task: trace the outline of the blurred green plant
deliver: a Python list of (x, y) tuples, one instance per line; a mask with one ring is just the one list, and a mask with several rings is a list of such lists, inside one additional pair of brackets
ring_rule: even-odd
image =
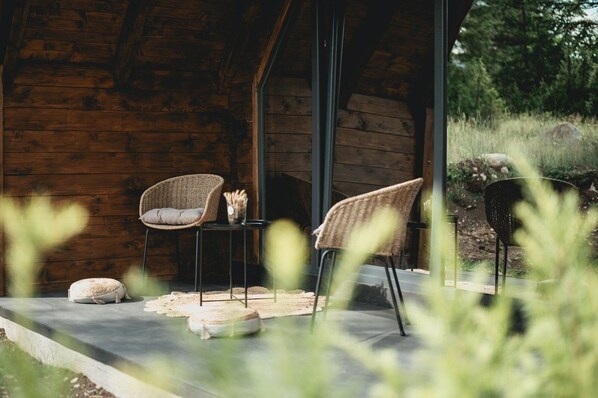
[(37, 277), (42, 253), (50, 248), (58, 246), (83, 230), (87, 221), (87, 211), (78, 205), (68, 205), (58, 208), (53, 206), (47, 197), (34, 197), (22, 205), (8, 198), (3, 198), (0, 204), (0, 218), (6, 234), (8, 245), (6, 252), (7, 270), (9, 277), (8, 291), (11, 296), (32, 296), (34, 283)]
[[(593, 396), (598, 387), (598, 276), (587, 246), (587, 236), (598, 224), (598, 213), (594, 210), (580, 214), (576, 195), (557, 196), (540, 183), (532, 182), (527, 191), (530, 202), (517, 207), (525, 227), (516, 235), (528, 259), (530, 278), (541, 281), (541, 289), (528, 290), (516, 301), (505, 294), (494, 296), (489, 305), (482, 304), (478, 294), (453, 289), (454, 297), (447, 299), (447, 291), (432, 283), (426, 288), (426, 305), (409, 307), (413, 324), (410, 339), (417, 338), (421, 345), (410, 368), (402, 367), (397, 358), (401, 348), (380, 350), (359, 341), (344, 330), (334, 316), (318, 321), (313, 333), (309, 333), (305, 317), (282, 318), (256, 341), (255, 349), (240, 355), (249, 355), (250, 367), (237, 366), (231, 358), (239, 354), (239, 340), (233, 339), (223, 340), (218, 356), (204, 344), (197, 345), (197, 355), (211, 355), (207, 380), (220, 396), (293, 397), (351, 396), (396, 397), (578, 397)], [(348, 251), (340, 257), (331, 292), (338, 309), (347, 308), (358, 270), (372, 252), (395, 232), (396, 214), (381, 212), (355, 232)], [(268, 267), (280, 278), (284, 276), (286, 289), (301, 284), (308, 245), (297, 227), (286, 221), (273, 224), (268, 236)], [(337, 363), (352, 358), (377, 377), (377, 383), (366, 392), (360, 378), (342, 376)], [(25, 239), (19, 250), (35, 250), (37, 232)], [(522, 331), (514, 327), (514, 312), (517, 307), (526, 323)], [(524, 160), (518, 159), (520, 170), (528, 176), (535, 172)], [(19, 369), (24, 384), (30, 382), (27, 369)], [(162, 364), (161, 373), (173, 372), (174, 367)], [(38, 231), (37, 226), (19, 232)], [(38, 218), (30, 217), (34, 225)], [(12, 238), (12, 244), (22, 238)]]
[[(81, 206), (69, 205), (58, 208), (52, 205), (48, 198), (35, 197), (22, 204), (4, 197), (0, 203), (0, 217), (6, 236), (8, 245), (6, 255), (9, 294), (18, 297), (31, 297), (34, 293), (34, 284), (38, 275), (41, 258), (44, 251), (63, 243), (81, 231), (86, 225), (87, 213)], [(56, 368), (42, 366), (32, 361), (27, 355), (11, 346), (4, 345), (0, 353), (0, 381), (7, 389), (10, 397), (53, 397), (66, 395), (66, 385), (62, 380), (66, 372)], [(18, 313), (20, 323), (26, 326), (30, 322), (26, 316)], [(27, 313), (26, 301), (21, 301), (23, 314)]]

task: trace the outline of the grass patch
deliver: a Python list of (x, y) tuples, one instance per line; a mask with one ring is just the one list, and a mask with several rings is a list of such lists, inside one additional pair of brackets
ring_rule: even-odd
[(0, 328), (0, 398), (21, 397), (52, 398), (57, 397), (80, 398), (84, 397), (97, 398), (113, 398), (114, 396), (96, 385), (87, 378), (79, 374), (60, 368), (48, 365), (44, 365), (23, 351), (15, 344), (6, 338), (5, 331)]
[[(547, 115), (515, 115), (486, 124), (464, 119), (453, 119), (448, 121), (448, 164), (457, 163), (464, 160), (474, 158), (486, 153), (503, 153), (509, 155), (508, 150), (509, 146), (515, 145), (524, 152), (528, 160), (540, 168), (543, 174), (548, 176), (573, 170), (598, 170), (598, 119), (583, 119), (576, 117), (570, 117), (562, 119)], [(547, 140), (544, 136), (545, 132), (560, 123), (566, 121), (572, 123), (582, 134), (582, 143), (578, 145), (565, 145)]]
[[(66, 396), (67, 391), (64, 384), (58, 381), (69, 380), (73, 378), (73, 374), (63, 369), (44, 365), (38, 362), (21, 350), (13, 343), (5, 337), (4, 330), (0, 330), (0, 358), (6, 359), (0, 362), (0, 393), (2, 397), (36, 396), (43, 397), (49, 397)], [(36, 380), (37, 382), (31, 384), (30, 380)], [(21, 371), (25, 369), (28, 370), (26, 374)], [(63, 387), (58, 387), (60, 383)], [(26, 380), (22, 379), (26, 376)]]

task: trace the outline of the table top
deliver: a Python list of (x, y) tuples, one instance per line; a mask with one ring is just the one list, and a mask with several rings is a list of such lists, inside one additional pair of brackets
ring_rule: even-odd
[(216, 221), (212, 222), (207, 222), (201, 225), (204, 230), (227, 230), (225, 231), (234, 230), (250, 230), (263, 229), (268, 227), (272, 222), (268, 220), (258, 219), (247, 219), (244, 223), (232, 224), (225, 222)]

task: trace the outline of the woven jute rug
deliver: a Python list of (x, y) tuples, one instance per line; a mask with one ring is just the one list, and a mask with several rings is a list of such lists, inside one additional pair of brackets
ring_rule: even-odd
[[(229, 300), (231, 291), (226, 291), (211, 291), (203, 293), (203, 303), (201, 307), (199, 293), (174, 292), (161, 296), (154, 300), (148, 301), (145, 305), (144, 311), (155, 312), (171, 317), (187, 317), (208, 314), (220, 309), (224, 311), (231, 308), (244, 308), (244, 303), (238, 300), (228, 301), (217, 301), (221, 300)], [(286, 316), (307, 315), (312, 313), (315, 296), (313, 292), (305, 292), (301, 290), (289, 291), (277, 290), (276, 301), (274, 303), (274, 293), (267, 288), (257, 286), (248, 288), (248, 307), (256, 310), (259, 314), (261, 319)], [(233, 288), (233, 295), (238, 299), (244, 300), (244, 288)], [(317, 311), (321, 310), (326, 297), (319, 297)]]

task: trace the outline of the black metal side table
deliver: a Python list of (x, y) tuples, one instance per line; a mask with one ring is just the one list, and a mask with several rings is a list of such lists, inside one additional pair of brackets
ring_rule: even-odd
[[(445, 217), (445, 221), (450, 224), (453, 224), (454, 228), (454, 236), (453, 234), (454, 242), (453, 271), (454, 288), (458, 287), (457, 286), (457, 271), (458, 263), (457, 259), (458, 251), (458, 215), (454, 214), (447, 214)], [(418, 230), (426, 230), (430, 228), (430, 226), (427, 222), (407, 221), (407, 228)], [(416, 243), (414, 239), (412, 239), (412, 253), (414, 253), (415, 245)], [(411, 267), (412, 272), (416, 263), (415, 261)], [(443, 268), (442, 277), (444, 282), (444, 266)]]
[(233, 254), (232, 247), (232, 238), (233, 232), (238, 231), (243, 233), (243, 247), (244, 297), (244, 303), (247, 308), (247, 231), (255, 230), (262, 231), (270, 225), (272, 221), (257, 219), (252, 220), (246, 220), (244, 223), (234, 224), (219, 222), (208, 222), (201, 225), (200, 230), (200, 242), (199, 270), (196, 263), (195, 274), (195, 291), (198, 292), (198, 280), (199, 282), (200, 305), (203, 305), (202, 256), (203, 258), (203, 231), (229, 231), (229, 278), (230, 300), (237, 300), (232, 291), (233, 284), (232, 273), (232, 258)]

